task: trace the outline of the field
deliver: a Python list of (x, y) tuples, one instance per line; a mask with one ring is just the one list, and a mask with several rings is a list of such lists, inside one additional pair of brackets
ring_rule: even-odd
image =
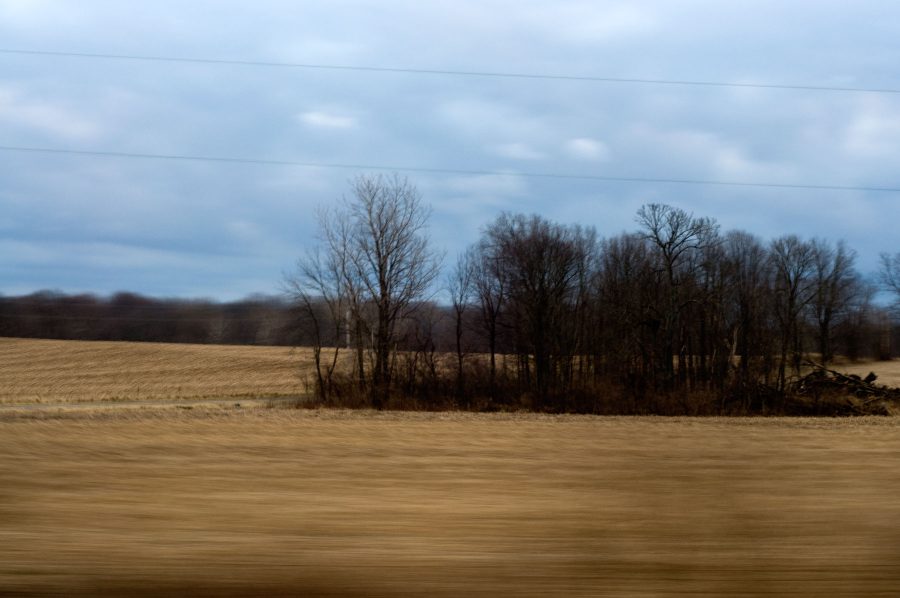
[(303, 377), (312, 371), (312, 355), (310, 350), (294, 350), (284, 347), (269, 347), (142, 343), (64, 341), (0, 338), (0, 404), (188, 400), (212, 398), (247, 398), (297, 396), (304, 393)]
[[(98, 402), (154, 402), (214, 399), (252, 399), (301, 396), (307, 391), (304, 382), (311, 380), (313, 365), (311, 350), (273, 347), (112, 342), (88, 342), (0, 338), (0, 405), (37, 403), (52, 404)], [(877, 383), (900, 387), (900, 359), (890, 362), (871, 362), (839, 365), (840, 370), (864, 376), (874, 370), (879, 376)]]
[[(189, 382), (202, 372), (230, 396), (288, 393), (297, 359), (286, 349), (157, 346), (154, 357), (168, 368), (162, 376), (125, 355), (151, 346), (87, 344), (110, 353), (103, 359), (36, 341), (0, 341), (4, 405), (0, 414), (0, 596), (158, 596), (558, 596), (900, 596), (900, 418), (622, 418), (515, 414), (387, 413), (265, 408), (265, 403), (163, 406), (167, 400), (214, 396)], [(90, 381), (79, 381), (89, 363), (101, 364), (110, 374), (92, 379), (99, 392), (128, 399), (111, 388), (133, 375), (143, 387), (159, 379), (166, 390), (146, 388), (146, 396), (166, 399), (140, 409), (104, 402), (77, 408), (18, 406), (6, 382), (34, 390), (26, 402), (58, 403), (90, 396)], [(216, 363), (236, 364), (239, 355), (256, 352), (258, 371), (216, 372)], [(23, 368), (52, 374), (54, 358), (71, 379), (28, 381)], [(17, 358), (12, 346), (37, 352), (58, 351), (36, 369), (37, 359)], [(168, 350), (191, 356), (182, 374)], [(111, 361), (118, 354), (127, 375), (117, 375)], [(65, 355), (79, 356), (81, 368), (68, 367)]]
[(522, 415), (405, 414), (258, 409), (124, 410), (102, 408), (44, 416), (30, 412), (3, 415), (0, 433), (0, 595), (95, 595), (548, 596), (687, 596), (894, 596), (900, 592), (900, 423), (894, 418), (844, 420), (607, 418)]

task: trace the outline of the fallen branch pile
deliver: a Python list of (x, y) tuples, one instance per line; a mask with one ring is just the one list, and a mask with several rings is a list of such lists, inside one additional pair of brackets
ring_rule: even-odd
[(877, 377), (872, 371), (865, 378), (852, 374), (845, 374), (825, 367), (812, 361), (806, 362), (815, 369), (811, 373), (799, 379), (794, 385), (793, 391), (797, 395), (813, 399), (816, 406), (823, 406), (827, 412), (836, 409), (843, 413), (863, 415), (880, 414), (886, 415), (894, 413), (897, 407), (900, 407), (900, 389), (874, 384)]

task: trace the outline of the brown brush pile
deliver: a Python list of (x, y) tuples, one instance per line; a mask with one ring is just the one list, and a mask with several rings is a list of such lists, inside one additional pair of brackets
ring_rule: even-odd
[(874, 372), (870, 372), (864, 377), (854, 374), (845, 374), (825, 367), (814, 362), (808, 362), (815, 369), (795, 383), (794, 392), (797, 398), (796, 405), (803, 411), (832, 415), (892, 415), (900, 412), (900, 388), (881, 385), (875, 383), (878, 377)]

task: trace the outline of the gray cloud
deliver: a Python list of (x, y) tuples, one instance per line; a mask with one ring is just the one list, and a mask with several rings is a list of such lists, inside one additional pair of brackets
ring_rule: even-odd
[[(504, 177), (410, 174), (434, 209), (431, 235), (452, 256), (501, 210), (536, 212), (565, 221), (596, 225), (603, 235), (633, 228), (634, 210), (647, 201), (665, 201), (767, 237), (787, 232), (844, 239), (859, 251), (863, 269), (874, 268), (878, 251), (895, 251), (900, 202), (891, 194), (547, 180), (516, 176), (520, 172), (898, 187), (900, 95), (511, 79), (0, 55), (0, 137), (2, 144), (165, 154), (225, 156), (326, 163), (502, 171)], [(124, 3), (111, 1), (0, 0), (0, 38), (8, 48), (288, 62), (599, 76), (898, 88), (900, 6), (874, 0), (848, 4), (836, 0), (734, 4), (709, 0), (613, 2), (366, 2), (359, 0), (300, 4), (285, 1)], [(15, 293), (44, 287), (107, 292), (122, 288), (153, 294), (231, 297), (277, 290), (280, 275), (315, 238), (315, 208), (340, 201), (355, 170), (1, 153), (0, 174), (0, 293)]]

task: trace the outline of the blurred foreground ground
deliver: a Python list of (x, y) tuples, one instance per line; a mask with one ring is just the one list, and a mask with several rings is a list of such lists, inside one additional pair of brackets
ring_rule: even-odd
[(199, 407), (187, 408), (0, 411), (0, 595), (411, 596), (900, 596), (900, 420), (893, 418), (832, 419), (608, 418), (563, 416), (388, 413)]

